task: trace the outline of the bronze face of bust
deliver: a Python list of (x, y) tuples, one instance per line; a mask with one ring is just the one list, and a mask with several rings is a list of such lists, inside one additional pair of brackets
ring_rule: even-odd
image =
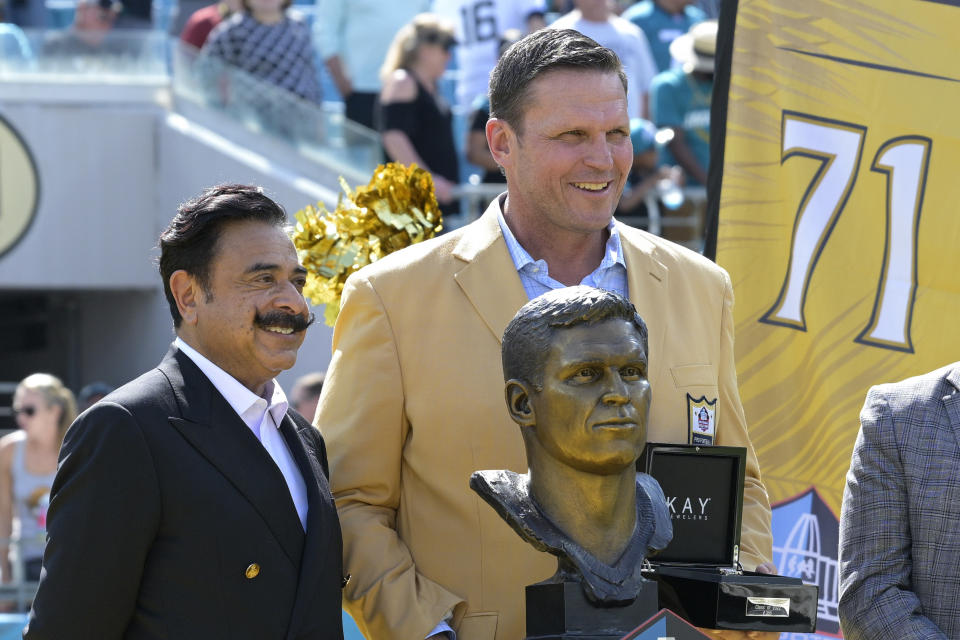
[(647, 553), (664, 548), (673, 534), (662, 491), (652, 477), (635, 473), (635, 462), (645, 445), (651, 386), (647, 380), (647, 331), (631, 302), (616, 294), (587, 287), (572, 287), (547, 293), (522, 307), (504, 333), (502, 348), (506, 397), (509, 413), (522, 430), (530, 471), (523, 475), (507, 471), (483, 471), (473, 474), (470, 485), (528, 542), (559, 557), (559, 570), (553, 580), (579, 579), (587, 596), (593, 601), (609, 605), (631, 601), (643, 582), (639, 569)]
[(646, 377), (647, 362), (646, 349), (636, 328), (629, 321), (614, 318), (591, 325), (578, 325), (556, 331), (544, 359), (538, 382), (514, 379), (506, 382), (507, 403), (512, 417), (522, 428), (529, 460), (546, 473), (567, 473), (567, 468), (581, 474), (605, 476), (615, 475), (632, 465), (646, 441), (646, 421), (650, 400), (650, 386)]

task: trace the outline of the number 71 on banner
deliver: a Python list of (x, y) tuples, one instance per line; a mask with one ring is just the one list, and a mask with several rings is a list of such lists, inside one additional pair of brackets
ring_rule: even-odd
[[(821, 162), (802, 198), (795, 217), (787, 272), (777, 300), (761, 318), (762, 322), (806, 331), (804, 307), (811, 276), (833, 230), (853, 190), (859, 170), (866, 131), (865, 126), (788, 111), (783, 111), (781, 164), (794, 157), (807, 157)], [(932, 143), (930, 139), (922, 136), (900, 136), (884, 141), (876, 153), (870, 170), (886, 175), (886, 226), (884, 256), (871, 318), (855, 340), (865, 345), (913, 353), (910, 333), (917, 283), (917, 237)]]

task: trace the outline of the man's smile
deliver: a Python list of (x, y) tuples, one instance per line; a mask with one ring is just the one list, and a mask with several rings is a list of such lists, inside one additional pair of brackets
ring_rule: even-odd
[(608, 188), (612, 183), (612, 181), (607, 181), (605, 182), (574, 182), (573, 184), (577, 189), (593, 192), (601, 192)]
[(294, 332), (292, 328), (288, 327), (282, 327), (273, 326), (269, 327), (263, 327), (264, 330), (280, 334), (287, 335), (291, 334)]

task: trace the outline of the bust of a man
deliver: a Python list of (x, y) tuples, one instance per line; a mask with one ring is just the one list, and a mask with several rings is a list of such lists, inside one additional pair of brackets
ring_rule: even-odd
[(526, 449), (529, 473), (519, 474), (504, 470), (474, 472), (469, 483), (529, 544), (558, 556), (560, 568), (551, 581), (579, 581), (588, 599), (598, 605), (617, 605), (634, 601), (645, 581), (640, 572), (644, 557), (667, 546), (672, 536), (672, 526), (662, 489), (652, 477), (635, 472), (635, 463), (646, 442), (646, 425), (651, 394), (647, 373), (647, 329), (630, 301), (614, 293), (582, 286), (551, 291), (523, 305), (504, 332), (502, 350), (506, 400), (511, 418), (520, 426)]

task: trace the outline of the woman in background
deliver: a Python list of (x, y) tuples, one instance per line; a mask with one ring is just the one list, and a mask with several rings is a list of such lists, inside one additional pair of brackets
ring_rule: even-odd
[[(3, 583), (10, 583), (13, 577), (12, 563), (18, 556), (24, 565), (24, 580), (37, 582), (40, 574), (45, 538), (46, 515), (50, 492), (57, 466), (59, 451), (66, 430), (76, 417), (76, 407), (73, 394), (57, 377), (48, 374), (38, 373), (29, 376), (19, 383), (13, 397), (13, 410), (19, 430), (0, 438), (0, 565)], [(18, 545), (10, 545), (11, 539), (19, 541)]]
[(453, 26), (434, 14), (419, 14), (398, 31), (388, 50), (381, 72), (383, 87), (380, 94), (379, 121), (382, 143), (389, 159), (408, 165), (414, 163), (432, 174), (437, 198), (444, 215), (456, 213), (458, 208), (453, 189), (459, 181), (459, 168), (452, 128), (452, 115), (449, 105), (438, 93), (438, 81), (446, 70), (455, 41)]
[(321, 103), (321, 92), (309, 27), (297, 14), (287, 12), (293, 0), (243, 0), (243, 12), (235, 13), (215, 27), (201, 50), (201, 57), (212, 56), (259, 79), (270, 83), (313, 103)]

